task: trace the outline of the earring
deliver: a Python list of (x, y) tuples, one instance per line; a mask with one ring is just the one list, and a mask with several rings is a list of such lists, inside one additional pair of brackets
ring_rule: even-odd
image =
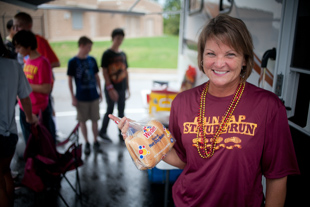
[(247, 68), (243, 67), (241, 68), (240, 77), (243, 79), (245, 77), (246, 69)]

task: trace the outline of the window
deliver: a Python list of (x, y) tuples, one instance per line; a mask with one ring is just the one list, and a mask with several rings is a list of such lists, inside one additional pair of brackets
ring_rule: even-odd
[(190, 0), (189, 3), (189, 13), (192, 14), (198, 13), (202, 10), (203, 4), (203, 0)]
[(84, 29), (83, 28), (83, 12), (79, 11), (72, 11), (72, 28), (78, 30)]
[(308, 26), (310, 22), (310, 2), (305, 0), (301, 0), (300, 2), (299, 0), (298, 12), (296, 22), (294, 45), (293, 49), (291, 66), (295, 68), (297, 68), (305, 70), (310, 71), (310, 63), (308, 59), (308, 54), (307, 50), (309, 49), (310, 45), (310, 41), (309, 39), (310, 35), (310, 31), (308, 27)]
[(234, 0), (220, 0), (220, 2), (219, 9), (220, 13), (224, 14), (226, 13), (230, 13), (231, 9), (232, 9), (233, 1)]

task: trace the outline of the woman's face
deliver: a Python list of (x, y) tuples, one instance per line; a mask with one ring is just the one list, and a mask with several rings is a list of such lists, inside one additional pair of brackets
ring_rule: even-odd
[(210, 80), (210, 89), (215, 86), (217, 88), (222, 90), (230, 90), (234, 91), (239, 83), (240, 79), (240, 75), (242, 67), (246, 65), (246, 62), (242, 54), (237, 53), (234, 49), (223, 43), (212, 38), (206, 41), (205, 48), (203, 55), (203, 68), (205, 73)]

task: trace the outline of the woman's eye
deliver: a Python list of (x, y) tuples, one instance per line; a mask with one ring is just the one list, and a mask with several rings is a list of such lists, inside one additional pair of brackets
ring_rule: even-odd
[(230, 57), (234, 57), (237, 56), (233, 53), (228, 53), (227, 56)]
[(206, 55), (210, 56), (214, 56), (215, 54), (211, 52), (207, 52)]

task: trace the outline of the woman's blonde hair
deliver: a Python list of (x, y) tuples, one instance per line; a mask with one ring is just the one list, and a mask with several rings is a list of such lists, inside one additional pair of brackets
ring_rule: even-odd
[(205, 46), (207, 39), (211, 38), (221, 42), (229, 46), (235, 50), (239, 53), (243, 55), (247, 65), (242, 67), (240, 76), (242, 77), (242, 81), (246, 81), (250, 75), (252, 71), (254, 64), (254, 58), (253, 45), (252, 38), (246, 26), (243, 21), (237, 18), (231, 17), (227, 15), (218, 15), (218, 16), (210, 20), (210, 22), (204, 27), (199, 36), (198, 43), (198, 61), (199, 69), (204, 72), (202, 63)]

